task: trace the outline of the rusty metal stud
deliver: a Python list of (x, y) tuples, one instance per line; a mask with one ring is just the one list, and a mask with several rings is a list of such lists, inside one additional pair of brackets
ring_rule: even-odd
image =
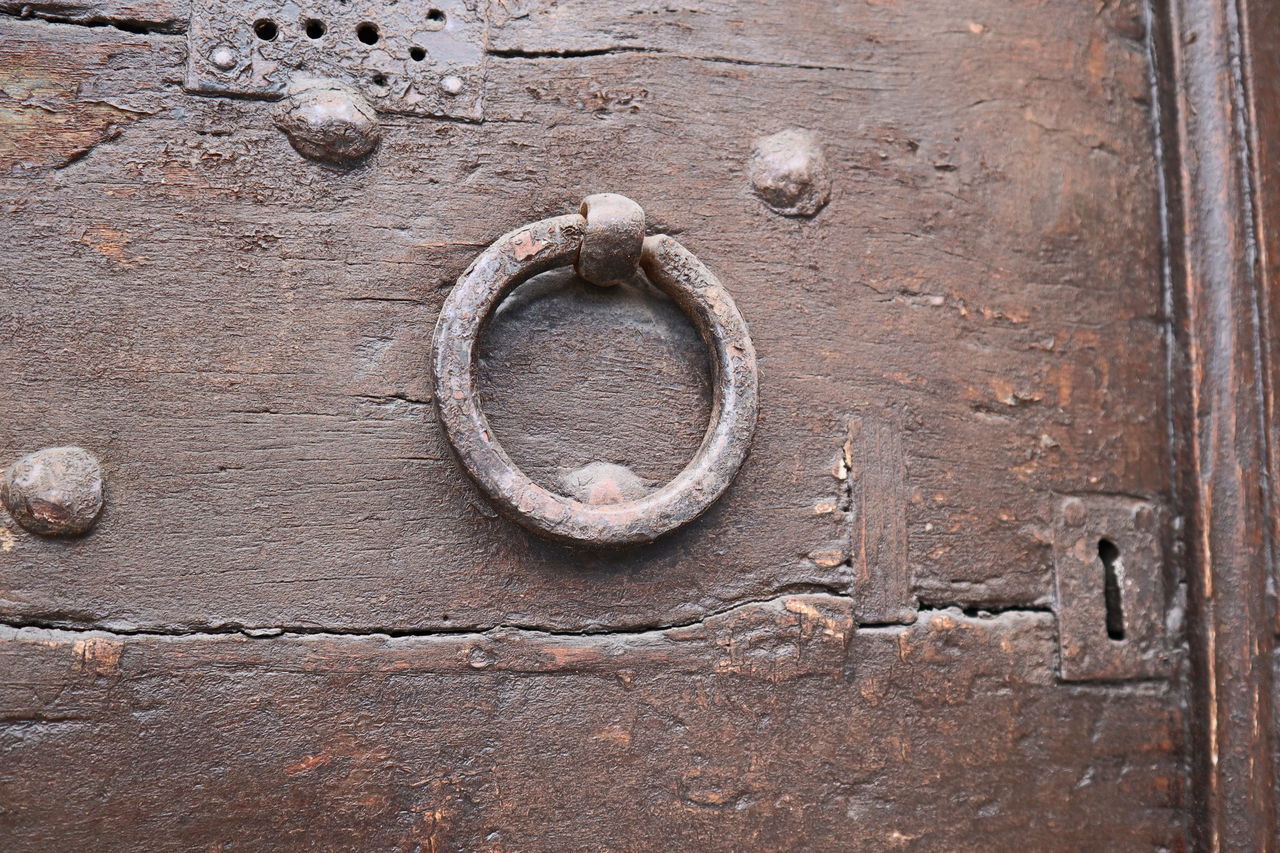
[(568, 495), (586, 504), (610, 504), (642, 498), (652, 485), (625, 466), (602, 462), (595, 462), (561, 475), (561, 483)]
[(640, 205), (625, 196), (611, 193), (588, 195), (581, 204), (580, 213), (586, 221), (586, 228), (575, 265), (575, 272), (583, 279), (599, 286), (609, 287), (625, 281), (635, 274), (640, 260), (645, 228), (645, 215)]
[[(598, 547), (614, 547), (648, 542), (699, 517), (727, 490), (748, 452), (757, 416), (757, 371), (755, 353), (746, 324), (726, 289), (706, 267), (669, 235), (643, 238), (639, 265), (650, 281), (683, 308), (710, 348), (714, 393), (711, 422), (698, 453), (670, 483), (633, 498), (635, 483), (613, 468), (576, 472), (584, 501), (556, 494), (537, 484), (515, 466), (493, 434), (476, 393), (475, 353), (482, 330), (505, 296), (520, 283), (544, 271), (578, 262), (589, 227), (586, 217), (572, 213), (525, 225), (498, 239), (472, 262), (449, 294), (436, 326), (433, 342), (434, 397), (446, 437), (462, 467), (498, 510), (527, 528), (549, 539)], [(612, 487), (596, 489), (608, 479)]]
[(276, 109), (275, 123), (285, 132), (294, 148), (304, 156), (335, 166), (346, 167), (357, 165), (376, 148), (381, 138), (380, 124), (376, 111), (362, 95), (344, 84), (330, 80), (301, 80), (291, 85), (289, 94)]
[(8, 467), (0, 481), (0, 499), (16, 522), (31, 532), (47, 536), (76, 536), (85, 533), (93, 526), (103, 507), (103, 476), (99, 461), (86, 450), (73, 446), (42, 449), (24, 456)]
[(813, 134), (808, 130), (793, 128), (757, 140), (749, 161), (748, 170), (755, 193), (776, 213), (789, 216), (813, 216), (829, 202), (831, 188), (831, 181), (822, 149)]

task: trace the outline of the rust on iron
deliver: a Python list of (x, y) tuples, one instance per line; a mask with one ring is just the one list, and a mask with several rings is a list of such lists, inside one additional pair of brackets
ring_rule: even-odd
[(537, 255), (546, 245), (538, 242), (530, 231), (522, 231), (514, 236), (511, 241), (516, 260), (525, 260)]
[(1054, 527), (1053, 556), (1058, 627), (1060, 677), (1065, 681), (1106, 681), (1163, 677), (1169, 669), (1169, 652), (1165, 641), (1163, 559), (1155, 505), (1147, 501), (1109, 495), (1066, 496), (1060, 503)]
[(42, 536), (77, 536), (85, 533), (93, 526), (103, 507), (103, 477), (100, 463), (91, 453), (79, 447), (66, 446), (42, 449), (26, 455), (9, 466), (0, 480), (0, 497), (11, 516), (25, 529)]
[[(712, 418), (698, 453), (671, 482), (640, 497), (591, 503), (556, 494), (537, 484), (518, 469), (495, 438), (477, 396), (474, 364), (476, 345), (485, 324), (511, 289), (538, 273), (577, 262), (592, 228), (587, 217), (573, 213), (522, 226), (497, 240), (476, 259), (458, 281), (441, 311), (433, 341), (434, 397), (445, 434), (462, 467), (496, 508), (531, 531), (553, 540), (599, 547), (615, 547), (646, 543), (699, 517), (725, 492), (746, 457), (756, 422), (758, 381), (755, 353), (746, 325), (731, 296), (714, 275), (672, 237), (662, 234), (642, 239), (638, 264), (652, 282), (683, 309), (710, 348), (714, 384)], [(609, 201), (610, 209), (628, 211), (634, 201)], [(633, 210), (625, 216), (633, 236), (636, 217)], [(631, 244), (622, 241), (623, 259), (630, 259)], [(603, 261), (592, 269), (610, 269)]]

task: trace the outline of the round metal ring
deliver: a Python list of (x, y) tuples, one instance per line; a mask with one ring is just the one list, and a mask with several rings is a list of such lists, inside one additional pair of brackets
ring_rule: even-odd
[(436, 326), (433, 343), (434, 397), (445, 434), (462, 467), (497, 509), (533, 532), (557, 541), (600, 547), (646, 543), (699, 517), (725, 492), (747, 455), (757, 416), (757, 366), (746, 324), (729, 294), (711, 272), (671, 236), (645, 237), (639, 263), (651, 282), (667, 294), (688, 314), (710, 351), (714, 386), (710, 423), (697, 454), (671, 482), (639, 499), (612, 504), (588, 504), (557, 494), (533, 482), (512, 461), (494, 436), (477, 397), (474, 358), (477, 344), (496, 308), (514, 287), (536, 274), (575, 262), (588, 223), (582, 215), (558, 216), (526, 225), (501, 237), (474, 260), (448, 296)]

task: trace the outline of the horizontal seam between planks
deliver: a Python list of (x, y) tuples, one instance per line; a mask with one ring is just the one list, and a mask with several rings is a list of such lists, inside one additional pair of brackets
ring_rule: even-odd
[(686, 622), (660, 623), (618, 629), (596, 628), (577, 630), (558, 630), (520, 623), (501, 623), (490, 626), (471, 626), (455, 628), (416, 628), (385, 626), (354, 628), (297, 625), (255, 626), (232, 623), (203, 627), (131, 628), (111, 627), (91, 621), (65, 622), (54, 619), (26, 619), (0, 618), (0, 626), (18, 630), (29, 628), (76, 633), (100, 633), (123, 637), (184, 637), (244, 635), (259, 639), (270, 639), (286, 636), (326, 636), (441, 637), (480, 636), (508, 632), (565, 637), (592, 637), (631, 636), (697, 627), (713, 619), (747, 608), (771, 605), (798, 595), (822, 596), (835, 601), (852, 601), (849, 596), (822, 585), (802, 584), (788, 587), (765, 598), (742, 601)]

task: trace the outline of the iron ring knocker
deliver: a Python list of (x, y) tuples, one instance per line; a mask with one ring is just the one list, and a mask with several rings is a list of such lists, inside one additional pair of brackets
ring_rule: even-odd
[[(746, 324), (728, 292), (697, 258), (668, 235), (644, 236), (644, 214), (638, 204), (620, 195), (600, 194), (584, 199), (580, 214), (559, 216), (526, 225), (499, 238), (472, 262), (448, 296), (436, 326), (433, 343), (434, 397), (445, 434), (462, 467), (498, 510), (537, 534), (559, 541), (596, 546), (621, 546), (648, 542), (699, 517), (725, 492), (747, 455), (757, 416), (757, 366)], [(474, 365), (476, 345), (494, 311), (513, 288), (534, 275), (571, 263), (586, 280), (606, 287), (632, 275), (638, 267), (690, 317), (711, 353), (714, 394), (709, 426), (696, 455), (672, 481), (639, 499), (609, 504), (584, 503), (555, 493), (533, 482), (515, 465), (494, 436), (477, 398)]]

